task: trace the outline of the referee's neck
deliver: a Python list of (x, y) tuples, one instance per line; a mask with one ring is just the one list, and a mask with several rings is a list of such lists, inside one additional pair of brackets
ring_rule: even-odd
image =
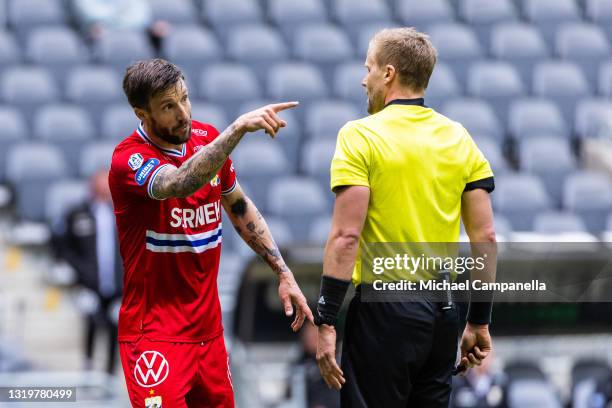
[(413, 99), (424, 98), (424, 91), (420, 91), (418, 92), (403, 88), (399, 89), (390, 88), (385, 98), (385, 106), (390, 102), (394, 100), (403, 99)]

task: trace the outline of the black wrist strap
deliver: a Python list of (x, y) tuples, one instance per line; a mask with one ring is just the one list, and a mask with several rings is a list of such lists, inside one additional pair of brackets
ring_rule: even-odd
[(317, 304), (317, 310), (314, 317), (314, 321), (317, 326), (324, 324), (336, 326), (339, 311), (344, 299), (350, 283), (350, 281), (346, 281), (323, 275), (321, 279), (321, 285), (318, 303)]
[(472, 298), (469, 305), (467, 316), (467, 321), (474, 324), (489, 324), (491, 320), (493, 301), (493, 291), (482, 291), (476, 296), (472, 292)]

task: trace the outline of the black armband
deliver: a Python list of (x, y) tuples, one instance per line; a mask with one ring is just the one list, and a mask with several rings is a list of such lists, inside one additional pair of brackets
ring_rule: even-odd
[[(493, 291), (483, 291), (476, 295), (472, 292), (472, 299), (469, 304), (467, 316), (467, 322), (481, 325), (485, 324), (489, 324), (491, 320), (493, 301)], [(479, 297), (477, 301), (473, 301), (475, 297)]]
[(321, 285), (318, 303), (317, 304), (317, 312), (314, 317), (314, 321), (317, 326), (324, 324), (332, 326), (336, 326), (339, 311), (349, 286), (350, 282), (323, 275), (321, 279)]

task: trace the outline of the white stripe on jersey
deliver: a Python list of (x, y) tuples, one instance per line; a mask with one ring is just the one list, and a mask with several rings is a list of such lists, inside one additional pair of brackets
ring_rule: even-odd
[(174, 253), (186, 252), (201, 253), (218, 246), (222, 241), (222, 226), (220, 222), (219, 225), (213, 230), (197, 234), (175, 234), (159, 233), (149, 230), (146, 231), (146, 249), (153, 252)]

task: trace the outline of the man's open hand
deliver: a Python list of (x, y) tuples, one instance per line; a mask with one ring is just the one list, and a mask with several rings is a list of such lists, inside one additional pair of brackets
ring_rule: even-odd
[(306, 300), (293, 276), (292, 272), (288, 270), (279, 274), (279, 284), (278, 293), (285, 312), (286, 317), (294, 314), (293, 307), (295, 307), (295, 318), (291, 326), (294, 332), (298, 331), (306, 318), (314, 325), (314, 320), (313, 315), (308, 305)]
[(328, 386), (333, 388), (339, 390), (345, 382), (344, 374), (336, 361), (336, 332), (334, 327), (325, 324), (321, 324), (318, 329), (317, 352), (316, 358), (322, 377)]

